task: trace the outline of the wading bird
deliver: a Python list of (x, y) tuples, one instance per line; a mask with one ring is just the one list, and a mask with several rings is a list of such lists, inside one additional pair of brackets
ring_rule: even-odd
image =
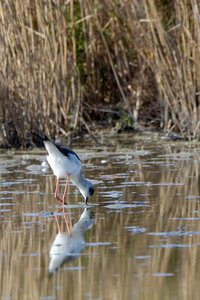
[[(73, 151), (69, 149), (64, 146), (59, 145), (50, 141), (50, 139), (45, 135), (42, 137), (34, 133), (31, 133), (36, 136), (43, 141), (45, 147), (48, 153), (47, 160), (54, 174), (57, 178), (57, 181), (55, 193), (55, 198), (64, 204), (68, 204), (65, 201), (66, 193), (69, 180), (70, 179), (74, 185), (78, 188), (80, 192), (83, 196), (87, 205), (88, 199), (94, 192), (94, 185), (88, 180), (83, 177), (82, 172), (82, 166), (81, 161), (77, 154)], [(62, 200), (58, 196), (58, 190), (59, 182), (60, 178), (66, 178), (66, 183)]]

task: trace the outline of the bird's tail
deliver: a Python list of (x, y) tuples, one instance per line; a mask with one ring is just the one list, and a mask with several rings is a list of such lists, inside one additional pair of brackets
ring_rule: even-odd
[(43, 137), (31, 131), (31, 134), (36, 137), (40, 140), (45, 141), (50, 141), (50, 140), (44, 133)]

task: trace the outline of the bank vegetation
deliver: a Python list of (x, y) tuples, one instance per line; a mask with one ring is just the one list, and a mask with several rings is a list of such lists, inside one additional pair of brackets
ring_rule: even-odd
[(30, 131), (52, 135), (75, 136), (108, 127), (123, 130), (140, 126), (153, 126), (170, 134), (175, 133), (187, 139), (198, 139), (200, 132), (200, 120), (199, 116), (200, 104), (200, 5), (197, 0), (93, 0), (28, 0), (0, 1), (0, 116), (1, 124), (0, 128), (1, 144), (9, 146), (31, 145)]

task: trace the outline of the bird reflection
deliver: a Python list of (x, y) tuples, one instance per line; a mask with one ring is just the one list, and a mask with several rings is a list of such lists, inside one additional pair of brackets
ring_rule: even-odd
[[(78, 222), (69, 230), (69, 226), (66, 232), (61, 233), (58, 221), (58, 218), (57, 221), (59, 232), (56, 236), (54, 241), (51, 247), (50, 254), (49, 273), (52, 274), (55, 270), (57, 271), (60, 267), (62, 265), (66, 262), (68, 262), (79, 257), (86, 244), (84, 240), (84, 232), (92, 227), (94, 223), (95, 217), (94, 219), (94, 214), (89, 208), (85, 208)], [(68, 226), (66, 218), (65, 219), (66, 225)]]

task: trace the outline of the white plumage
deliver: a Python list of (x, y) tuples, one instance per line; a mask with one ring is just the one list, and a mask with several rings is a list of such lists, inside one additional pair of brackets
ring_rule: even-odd
[(67, 178), (68, 174), (72, 175), (72, 174), (76, 173), (80, 173), (81, 171), (82, 165), (81, 167), (81, 162), (77, 157), (76, 155), (69, 153), (68, 152), (68, 156), (66, 156), (60, 152), (58, 148), (52, 143), (48, 141), (44, 141), (44, 144), (47, 151), (49, 155), (47, 156), (47, 160), (52, 169), (53, 172), (56, 177), (65, 178)]
[[(45, 147), (48, 153), (47, 160), (54, 174), (57, 178), (57, 182), (55, 194), (56, 199), (65, 204), (65, 200), (66, 192), (68, 184), (68, 180), (71, 179), (72, 183), (77, 186), (77, 187), (83, 196), (87, 205), (88, 198), (94, 193), (94, 188), (93, 183), (83, 177), (82, 172), (82, 166), (81, 161), (75, 152), (63, 146), (51, 142), (47, 136), (42, 137), (34, 133), (32, 134), (36, 136), (43, 141)], [(59, 181), (60, 178), (67, 178), (66, 184), (62, 200), (57, 195), (58, 191)]]
[(59, 233), (57, 234), (53, 243), (51, 247), (50, 253), (50, 257), (49, 272), (52, 273), (56, 270), (65, 262), (70, 261), (78, 257), (83, 249), (86, 245), (85, 241), (84, 240), (84, 232), (90, 228), (91, 228), (94, 223), (94, 213), (88, 209), (86, 208), (82, 214), (79, 221), (72, 227), (70, 234), (70, 236), (68, 232), (63, 233)]

